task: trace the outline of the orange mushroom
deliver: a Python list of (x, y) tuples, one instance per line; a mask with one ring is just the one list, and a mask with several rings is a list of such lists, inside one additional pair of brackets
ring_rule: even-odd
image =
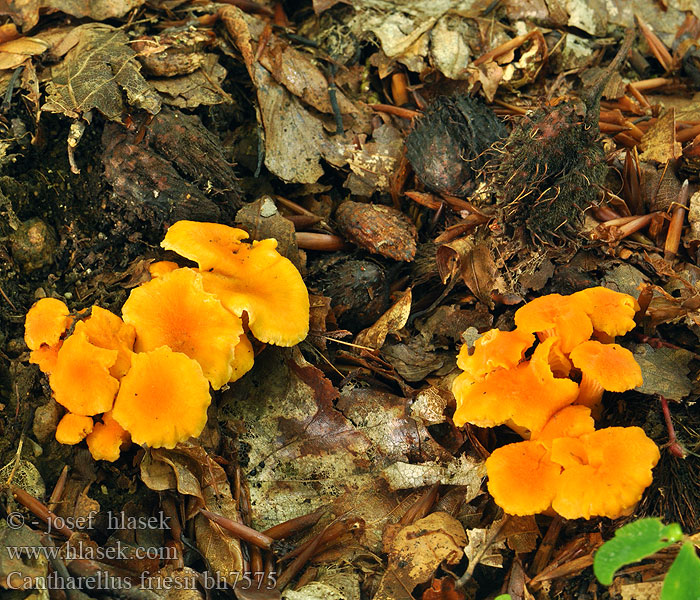
[(148, 268), (150, 274), (152, 278), (155, 278), (166, 274), (174, 270), (180, 268), (178, 264), (172, 261), (156, 261), (158, 262), (151, 263)]
[(531, 438), (551, 450), (553, 440), (560, 438), (577, 438), (585, 434), (594, 432), (595, 422), (591, 416), (591, 412), (588, 407), (580, 405), (572, 405), (564, 408), (553, 415), (544, 427), (537, 435)]
[(61, 337), (71, 324), (70, 311), (63, 301), (53, 298), (44, 298), (37, 301), (28, 312), (25, 319), (25, 341), (30, 350), (36, 350), (43, 346), (55, 346), (60, 341)]
[(52, 298), (44, 298), (39, 300), (30, 308), (25, 319), (25, 341), (30, 350), (29, 362), (38, 365), (41, 371), (48, 374), (55, 368), (57, 354), (61, 344), (61, 338), (72, 323), (67, 306), (60, 300)]
[(229, 381), (232, 382), (236, 381), (245, 375), (254, 366), (254, 350), (249, 339), (245, 334), (241, 334), (239, 341), (234, 350), (234, 366)]
[(118, 459), (123, 448), (129, 444), (130, 440), (130, 436), (113, 417), (111, 411), (102, 415), (102, 422), (95, 423), (93, 431), (86, 438), (86, 442), (89, 450), (92, 456), (95, 460), (105, 460), (110, 462), (114, 462)]
[(560, 438), (554, 441), (550, 459), (563, 466), (556, 494), (552, 502), (553, 509), (567, 519), (588, 518), (595, 516), (614, 518), (630, 514), (643, 492), (652, 483), (652, 469), (661, 457), (658, 448), (639, 427), (611, 427), (586, 434), (578, 438)]
[(243, 241), (248, 239), (249, 235), (246, 231), (221, 224), (181, 220), (169, 227), (161, 246), (167, 250), (171, 250), (188, 259), (198, 263), (200, 269), (207, 271), (215, 271), (235, 278), (240, 275), (240, 265), (236, 258), (236, 254), (245, 248)]
[(243, 333), (242, 320), (225, 309), (216, 296), (204, 290), (201, 275), (188, 268), (181, 268), (158, 277), (134, 289), (122, 309), (124, 321), (134, 327), (136, 332), (135, 351), (140, 352), (154, 350), (165, 345), (176, 352), (180, 352), (197, 361), (214, 389), (218, 389), (228, 382), (240, 368), (237, 364), (235, 349)]
[(278, 253), (276, 239), (267, 239), (250, 244), (242, 242), (249, 237), (245, 231), (219, 224), (179, 221), (170, 227), (161, 246), (198, 263), (203, 279), (204, 289), (216, 295), (228, 310), (240, 317), (244, 312), (248, 314), (248, 325), (253, 335), (262, 342), (285, 346), (295, 345), (307, 336), (309, 324), (309, 301), (308, 292), (299, 271), (289, 260)]
[(207, 409), (210, 403), (209, 384), (198, 362), (181, 353), (173, 351), (165, 345), (155, 350), (133, 354), (131, 368), (122, 381), (111, 415), (122, 428), (129, 432), (134, 442), (145, 446), (173, 448), (177, 443), (199, 435), (207, 422)]
[(114, 378), (121, 379), (130, 369), (131, 357), (135, 339), (135, 331), (133, 326), (123, 322), (121, 318), (113, 313), (98, 306), (93, 306), (91, 310), (91, 316), (84, 321), (80, 322), (76, 325), (75, 331), (85, 331), (89, 342), (101, 348), (117, 351), (117, 359), (109, 371)]
[(549, 451), (542, 445), (534, 441), (523, 441), (496, 449), (486, 461), (488, 479), (488, 488), (496, 503), (503, 508), (506, 513), (516, 515), (531, 515), (547, 511), (550, 507), (558, 489), (561, 466), (552, 462), (549, 458)]
[(470, 355), (468, 344), (463, 344), (457, 357), (457, 366), (465, 372), (464, 380), (473, 382), (481, 379), (498, 368), (512, 368), (519, 364), (523, 358), (526, 351), (534, 342), (534, 335), (517, 329), (508, 333), (497, 329), (491, 329), (482, 335), (475, 341), (473, 351)]
[(56, 345), (52, 346), (44, 345), (30, 352), (29, 362), (33, 364), (37, 364), (41, 371), (46, 374), (50, 374), (55, 368), (59, 351), (62, 345), (60, 340)]
[(120, 382), (110, 374), (110, 368), (115, 364), (118, 354), (116, 350), (103, 349), (89, 342), (85, 331), (81, 330), (68, 337), (59, 350), (55, 368), (48, 378), (57, 402), (67, 408), (70, 412), (80, 415), (89, 416), (109, 411), (112, 406)]
[(643, 381), (641, 369), (630, 351), (617, 344), (605, 344), (591, 340), (583, 343), (574, 348), (570, 354), (570, 358), (575, 367), (581, 371), (582, 376), (577, 403), (590, 407), (594, 415), (598, 412), (604, 391), (621, 392), (629, 390), (642, 385)]
[(85, 437), (93, 431), (93, 419), (88, 416), (80, 415), (68, 412), (62, 418), (57, 427), (55, 435), (57, 441), (62, 444), (73, 445), (80, 443)]
[(582, 305), (590, 318), (596, 335), (604, 342), (612, 342), (615, 336), (622, 335), (632, 330), (636, 324), (634, 320), (635, 313), (639, 310), (639, 303), (631, 296), (600, 286), (579, 291), (571, 296), (573, 300), (582, 301)]
[(530, 332), (537, 333), (539, 339), (544, 340), (551, 336), (557, 336), (563, 353), (567, 354), (575, 347), (584, 341), (589, 339), (593, 332), (593, 326), (587, 312), (588, 308), (585, 302), (585, 298), (574, 299), (570, 296), (564, 296), (557, 294), (550, 294), (533, 300), (517, 310), (515, 314), (515, 321), (517, 328)]
[(568, 379), (555, 378), (549, 364), (549, 353), (557, 338), (551, 337), (538, 345), (530, 361), (522, 363), (511, 369), (504, 369), (493, 371), (482, 380), (471, 384), (458, 377), (453, 384), (453, 393), (457, 401), (457, 409), (453, 417), (454, 422), (458, 427), (468, 422), (483, 427), (491, 427), (505, 423), (514, 425), (517, 430), (527, 435), (523, 428), (534, 434), (539, 432), (553, 415), (565, 406), (572, 404), (578, 395), (578, 387), (576, 383)]

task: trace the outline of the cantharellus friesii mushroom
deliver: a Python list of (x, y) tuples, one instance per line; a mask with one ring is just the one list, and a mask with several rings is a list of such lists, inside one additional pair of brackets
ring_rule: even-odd
[(131, 440), (144, 446), (172, 448), (179, 442), (198, 436), (205, 426), (210, 398), (209, 386), (216, 390), (240, 378), (253, 367), (254, 349), (244, 329), (244, 312), (251, 332), (261, 341), (290, 347), (306, 337), (309, 325), (309, 296), (300, 274), (291, 262), (276, 251), (276, 240), (246, 243), (247, 232), (223, 225), (182, 221), (172, 225), (162, 245), (199, 264), (200, 269), (182, 268), (173, 261), (154, 262), (149, 268), (152, 279), (133, 290), (122, 309), (123, 318), (97, 306), (73, 318), (64, 302), (53, 299), (40, 300), (27, 314), (24, 337), (31, 352), (30, 358), (47, 374), (56, 401), (69, 411), (58, 425), (56, 435), (59, 442), (74, 445), (85, 439), (93, 458), (114, 461)]
[(58, 352), (62, 344), (62, 337), (72, 324), (69, 310), (65, 303), (60, 300), (52, 298), (44, 298), (39, 300), (31, 307), (26, 316), (25, 323), (25, 342), (30, 350), (30, 363), (37, 364), (43, 373), (49, 374), (55, 366)]
[[(598, 287), (567, 296), (554, 294), (533, 300), (515, 312), (516, 329), (511, 332), (489, 331), (476, 341), (472, 352), (463, 346), (456, 364), (464, 371), (452, 382), (457, 408), (453, 418), (457, 427), (469, 423), (484, 427), (506, 424), (527, 440), (497, 449), (486, 462), (490, 491), (497, 503), (508, 513), (522, 515), (555, 511), (567, 518), (602, 516), (616, 517), (630, 512), (651, 480), (651, 471), (659, 457), (658, 447), (638, 428), (611, 428), (595, 431), (593, 416), (599, 416), (603, 390), (621, 392), (642, 385), (642, 373), (631, 352), (612, 341), (632, 329), (638, 304), (628, 295)], [(585, 491), (585, 477), (599, 478)], [(533, 333), (540, 341), (526, 360), (534, 338)], [(627, 444), (635, 444), (635, 450), (628, 451)]]
[(661, 456), (657, 447), (639, 427), (612, 427), (595, 431), (589, 408), (581, 406), (571, 406), (561, 410), (544, 429), (530, 440), (507, 445), (494, 451), (485, 463), (489, 479), (488, 488), (496, 503), (508, 513), (522, 516), (554, 511), (566, 519), (601, 517), (617, 518), (631, 513), (644, 491), (652, 483), (652, 470)]
[(308, 292), (300, 274), (292, 262), (278, 253), (276, 239), (266, 239), (247, 244), (248, 234), (242, 230), (218, 224), (180, 221), (170, 227), (161, 246), (197, 263), (202, 277), (204, 289), (216, 295), (226, 309), (239, 317), (247, 312), (249, 328), (254, 337), (263, 342), (283, 346), (294, 346), (307, 336), (309, 324), (309, 301)]

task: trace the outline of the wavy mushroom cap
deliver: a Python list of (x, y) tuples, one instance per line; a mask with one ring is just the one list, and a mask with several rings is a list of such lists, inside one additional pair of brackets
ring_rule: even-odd
[(570, 358), (575, 367), (581, 371), (582, 377), (579, 397), (576, 402), (595, 409), (600, 403), (604, 390), (615, 392), (623, 392), (639, 386), (643, 384), (641, 368), (630, 351), (617, 344), (605, 344), (593, 340), (585, 342), (574, 348), (570, 354)]
[(70, 311), (63, 301), (53, 298), (42, 298), (35, 303), (28, 312), (25, 319), (25, 341), (30, 350), (37, 350), (44, 346), (54, 346), (59, 343), (61, 337), (71, 325)]
[(553, 462), (565, 463), (556, 495), (552, 502), (553, 509), (567, 519), (601, 517), (617, 518), (630, 513), (652, 481), (652, 470), (661, 456), (655, 443), (646, 436), (643, 430), (637, 427), (613, 427), (596, 431), (571, 440), (564, 438), (555, 440), (551, 456)]
[(221, 224), (181, 220), (170, 226), (161, 245), (165, 250), (171, 250), (188, 259), (198, 263), (200, 269), (207, 271), (214, 270), (220, 273), (236, 277), (240, 268), (238, 262), (231, 259), (248, 245), (241, 243), (249, 237), (246, 231)]
[(518, 329), (529, 332), (537, 333), (538, 337), (542, 340), (554, 335), (558, 337), (562, 351), (567, 354), (575, 347), (590, 338), (593, 332), (593, 325), (587, 313), (588, 307), (583, 300), (557, 294), (550, 294), (535, 299), (518, 309), (515, 314), (515, 323)]
[(285, 346), (292, 346), (306, 338), (309, 326), (309, 302), (308, 291), (299, 272), (292, 262), (278, 253), (276, 240), (270, 239), (248, 243), (242, 242), (249, 237), (245, 231), (219, 224), (179, 221), (170, 227), (161, 246), (198, 263), (203, 276), (205, 289), (217, 295), (227, 309), (240, 317), (245, 311), (248, 315), (248, 324), (253, 335), (262, 342)]
[(519, 516), (538, 514), (549, 509), (557, 492), (561, 470), (561, 466), (552, 462), (549, 458), (549, 452), (539, 443), (532, 441), (524, 441), (497, 448), (485, 462), (488, 476), (488, 488), (496, 503), (503, 508), (506, 513)]
[(136, 333), (133, 326), (125, 322), (117, 315), (98, 306), (93, 306), (90, 317), (76, 325), (76, 331), (84, 330), (90, 343), (101, 348), (118, 351), (117, 360), (110, 370), (113, 377), (120, 379), (129, 371)]
[(571, 296), (576, 300), (582, 300), (586, 311), (592, 322), (594, 330), (605, 334), (613, 338), (619, 335), (623, 335), (632, 330), (636, 325), (634, 317), (639, 308), (637, 300), (631, 296), (604, 287), (600, 286), (579, 291)]
[(122, 428), (129, 432), (133, 441), (138, 444), (153, 447), (173, 448), (177, 443), (199, 435), (207, 422), (207, 409), (210, 403), (209, 384), (198, 362), (185, 355), (164, 346), (155, 350), (134, 354), (131, 369), (123, 379), (111, 414)]
[(58, 353), (62, 345), (61, 340), (58, 343), (52, 346), (44, 345), (37, 349), (30, 352), (29, 362), (33, 364), (37, 364), (42, 372), (48, 375), (54, 371), (58, 357)]
[(201, 275), (188, 268), (182, 268), (163, 275), (140, 286), (132, 291), (122, 310), (124, 320), (136, 329), (135, 351), (140, 352), (150, 351), (166, 345), (176, 352), (180, 352), (197, 361), (214, 389), (218, 389), (228, 382), (237, 370), (235, 349), (243, 332), (242, 320), (225, 309), (215, 295), (204, 290)]
[[(202, 272), (204, 288), (217, 296), (228, 310), (240, 317), (244, 312), (248, 314), (248, 325), (253, 336), (262, 342), (283, 346), (292, 346), (304, 340), (308, 334), (310, 305), (308, 291), (298, 271), (290, 261), (276, 253), (276, 240), (264, 240), (260, 242), (254, 242), (250, 248), (240, 252), (236, 256), (242, 261), (239, 276), (235, 278), (215, 272)], [(243, 256), (246, 252), (250, 253), (248, 257)]]
[(233, 382), (239, 379), (252, 369), (255, 355), (254, 350), (250, 341), (246, 335), (242, 334), (234, 350), (234, 367), (229, 382)]
[(105, 460), (111, 462), (116, 461), (119, 457), (123, 446), (128, 444), (130, 440), (130, 435), (113, 417), (111, 411), (106, 413), (102, 417), (102, 422), (95, 423), (93, 430), (86, 438), (86, 442), (89, 450), (92, 456), (95, 460)]
[(118, 352), (114, 350), (103, 349), (89, 342), (86, 334), (84, 330), (76, 332), (65, 340), (58, 352), (55, 368), (49, 377), (49, 382), (57, 402), (74, 414), (89, 416), (109, 411), (112, 407), (113, 401), (119, 387), (119, 381), (110, 374), (110, 370), (117, 360)]
[(172, 261), (158, 261), (150, 264), (148, 268), (151, 278), (155, 278), (166, 274), (170, 272), (179, 268), (178, 264)]
[(455, 425), (460, 426), (468, 422), (483, 427), (491, 427), (512, 421), (515, 426), (526, 429), (534, 434), (540, 431), (554, 414), (566, 406), (572, 404), (578, 395), (578, 385), (571, 380), (555, 378), (549, 365), (548, 359), (552, 344), (556, 343), (556, 338), (551, 337), (538, 345), (530, 361), (522, 363), (512, 369), (503, 369), (492, 372), (481, 381), (469, 385), (458, 377), (453, 384), (453, 393), (457, 401), (457, 409), (453, 418)]
[(498, 368), (504, 368), (508, 369), (516, 366), (521, 362), (527, 349), (534, 344), (534, 334), (517, 329), (513, 331), (505, 332), (494, 328), (481, 335), (475, 342), (473, 351), (470, 355), (468, 345), (464, 344), (461, 348), (457, 358), (457, 366), (465, 372), (473, 381), (477, 381)]
[(594, 432), (595, 426), (595, 422), (588, 407), (580, 405), (572, 405), (564, 408), (553, 415), (541, 431), (535, 436), (532, 439), (543, 445), (551, 451), (553, 441), (558, 438), (577, 438), (585, 434)]
[(62, 418), (58, 424), (55, 435), (57, 441), (62, 444), (73, 445), (80, 443), (85, 437), (93, 431), (93, 419), (89, 416), (80, 415), (68, 412)]

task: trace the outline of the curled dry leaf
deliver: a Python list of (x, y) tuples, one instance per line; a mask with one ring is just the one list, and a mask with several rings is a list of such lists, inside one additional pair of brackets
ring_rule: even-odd
[(373, 600), (401, 600), (413, 598), (412, 591), (418, 584), (428, 582), (442, 562), (453, 565), (459, 563), (463, 556), (463, 550), (467, 543), (467, 538), (464, 528), (458, 520), (444, 512), (435, 512), (400, 530), (393, 540), (388, 566)]
[(389, 333), (396, 333), (404, 327), (410, 315), (412, 296), (410, 288), (408, 291), (401, 293), (399, 299), (379, 318), (375, 324), (359, 333), (355, 339), (355, 343), (361, 346), (367, 346), (376, 349), (381, 348), (384, 344), (386, 337)]

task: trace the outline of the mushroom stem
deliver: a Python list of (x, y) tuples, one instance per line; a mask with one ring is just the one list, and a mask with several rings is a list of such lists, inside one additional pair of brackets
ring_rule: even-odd
[(575, 403), (589, 407), (594, 418), (600, 415), (601, 404), (604, 388), (596, 380), (583, 372), (581, 382), (579, 386), (579, 393)]
[(669, 437), (669, 441), (666, 446), (671, 454), (679, 458), (686, 458), (687, 452), (677, 440), (675, 429), (673, 425), (667, 400), (664, 396), (659, 395), (663, 414)]

